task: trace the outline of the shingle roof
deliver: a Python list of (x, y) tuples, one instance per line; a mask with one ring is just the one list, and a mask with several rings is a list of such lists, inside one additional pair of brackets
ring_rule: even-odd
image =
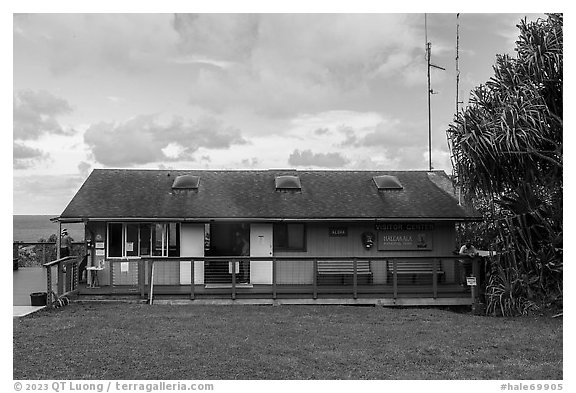
[[(235, 218), (256, 219), (442, 219), (465, 220), (480, 218), (476, 213), (470, 213), (460, 206), (454, 197), (436, 184), (438, 176), (448, 179), (443, 172), (409, 171), (332, 171), (240, 170), (144, 170), (98, 169), (93, 171), (61, 215), (60, 219), (85, 218), (182, 218), (217, 219)], [(301, 191), (277, 191), (275, 187), (275, 176), (297, 174), (301, 181)], [(403, 186), (401, 190), (378, 191), (372, 177), (381, 175), (396, 176)], [(190, 174), (200, 177), (198, 190), (174, 190), (172, 186), (176, 176)]]

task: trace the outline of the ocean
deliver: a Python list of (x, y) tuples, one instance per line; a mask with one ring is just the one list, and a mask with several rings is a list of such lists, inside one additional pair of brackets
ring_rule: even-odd
[[(54, 223), (50, 221), (50, 218), (57, 217), (57, 215), (13, 215), (13, 241), (32, 242), (36, 242), (42, 239), (48, 240), (51, 234), (57, 234), (59, 228), (58, 223)], [(84, 241), (84, 223), (78, 223), (70, 224), (66, 223), (61, 226), (67, 229), (71, 238), (75, 241)]]

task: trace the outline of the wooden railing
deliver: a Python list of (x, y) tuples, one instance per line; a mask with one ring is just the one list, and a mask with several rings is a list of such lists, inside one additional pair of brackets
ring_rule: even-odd
[[(43, 265), (48, 262), (51, 258), (55, 258), (57, 254), (56, 246), (57, 242), (35, 242), (13, 241), (13, 259), (20, 259), (20, 254), (19, 252), (20, 248), (34, 247), (39, 255), (35, 255), (33, 258), (38, 265)], [(72, 254), (83, 255), (85, 254), (84, 248), (85, 246), (85, 241), (80, 241), (76, 242), (72, 242)]]
[[(46, 269), (46, 273), (47, 281), (46, 285), (47, 291), (47, 307), (52, 308), (57, 300), (65, 296), (68, 296), (77, 293), (79, 289), (79, 273), (78, 268), (79, 262), (78, 257), (72, 256), (62, 258), (43, 264)], [(53, 284), (52, 268), (56, 266), (56, 284), (57, 288), (54, 292)]]
[[(366, 275), (363, 269), (359, 269), (359, 265), (364, 267), (372, 262), (386, 264), (386, 270), (391, 276), (392, 297), (395, 299), (403, 295), (399, 278), (405, 276), (406, 272), (426, 277), (427, 284), (419, 287), (430, 289), (426, 296), (437, 298), (440, 279), (445, 276), (445, 271), (441, 269), (442, 261), (470, 260), (473, 267), (472, 275), (479, 281), (480, 274), (478, 257), (472, 258), (460, 255), (425, 257), (342, 257), (248, 257), (231, 256), (227, 257), (145, 257), (129, 260), (138, 264), (137, 289), (143, 299), (148, 294), (150, 302), (153, 282), (150, 278), (155, 265), (170, 262), (191, 261), (190, 282), (195, 283), (195, 262), (230, 262), (230, 282), (229, 295), (234, 301), (237, 297), (239, 289), (245, 288), (237, 282), (237, 262), (256, 261), (272, 261), (272, 282), (269, 286), (269, 292), (274, 300), (278, 297), (279, 285), (277, 278), (278, 265), (290, 261), (312, 264), (312, 283), (300, 286), (310, 289), (309, 294), (313, 299), (317, 299), (320, 292), (324, 294), (330, 291), (318, 283), (319, 265), (327, 261), (341, 261), (346, 264), (346, 274), (351, 280), (350, 284), (344, 287), (350, 289), (351, 298), (357, 299), (360, 289), (372, 288), (371, 293), (378, 294), (378, 284), (366, 284)], [(107, 260), (110, 264), (110, 286), (114, 287), (114, 271), (119, 268), (116, 265), (127, 260)], [(196, 299), (196, 285), (190, 285), (189, 299)], [(478, 294), (477, 288), (473, 286), (470, 291), (472, 299), (476, 298)], [(380, 286), (390, 289), (390, 282)], [(411, 263), (416, 269), (409, 269)], [(456, 281), (452, 285), (459, 285)]]

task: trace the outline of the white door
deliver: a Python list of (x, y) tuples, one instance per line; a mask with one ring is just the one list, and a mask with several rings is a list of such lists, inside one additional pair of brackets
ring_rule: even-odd
[[(250, 229), (250, 257), (268, 257), (273, 255), (273, 224), (251, 224)], [(253, 284), (272, 284), (272, 260), (268, 261), (250, 261), (250, 282)]]
[[(182, 223), (180, 231), (180, 257), (204, 257), (204, 248), (205, 224), (188, 224)], [(180, 285), (190, 285), (191, 281), (191, 261), (180, 261)], [(204, 265), (203, 261), (194, 261), (194, 284), (204, 284)]]

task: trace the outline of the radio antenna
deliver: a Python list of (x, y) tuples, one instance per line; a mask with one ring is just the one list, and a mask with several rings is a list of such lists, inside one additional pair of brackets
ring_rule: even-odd
[(431, 88), (431, 84), (430, 71), (431, 67), (436, 68), (441, 70), (445, 70), (445, 68), (432, 64), (431, 63), (431, 44), (428, 40), (427, 29), (427, 14), (425, 14), (425, 29), (426, 51), (427, 71), (428, 105), (428, 142), (429, 164), (429, 170), (432, 171), (432, 158), (431, 137), (432, 133), (431, 126), (431, 95), (436, 93)]
[(460, 78), (459, 59), (459, 13), (457, 13), (456, 16), (457, 21), (456, 28), (456, 56), (455, 60), (456, 66), (456, 115), (458, 115), (460, 106), (463, 102), (464, 101), (459, 101), (459, 82)]

